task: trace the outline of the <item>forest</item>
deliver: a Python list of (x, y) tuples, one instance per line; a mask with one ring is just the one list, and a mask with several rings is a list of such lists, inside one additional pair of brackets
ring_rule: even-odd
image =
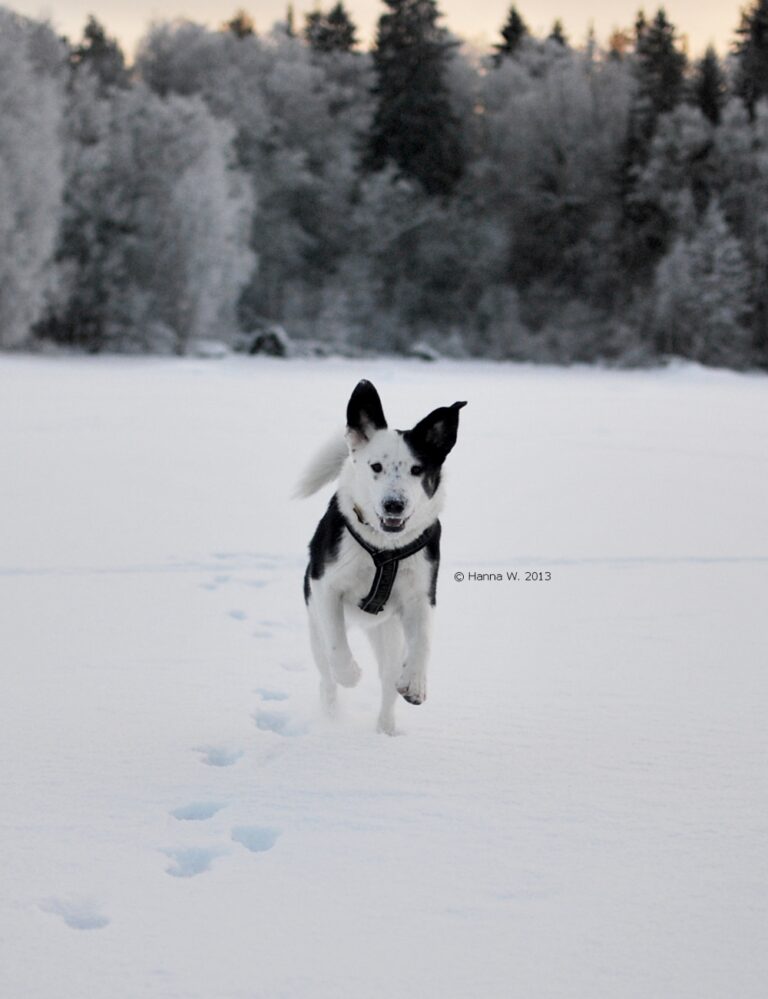
[(375, 352), (634, 366), (680, 357), (715, 366), (768, 369), (768, 0), (758, 0), (742, 12), (729, 53), (689, 54), (663, 8), (606, 38), (568, 39), (558, 21), (546, 38), (533, 35), (516, 6), (501, 12), (497, 42), (482, 52), (450, 33), (434, 0), (387, 0), (369, 51), (342, 3), (262, 29), (242, 10), (216, 30), (187, 20), (150, 24), (131, 63), (107, 28), (91, 17), (78, 41), (59, 37), (49, 24), (0, 8), (0, 348), (186, 354), (210, 339), (242, 350), (259, 331), (280, 326), (297, 348), (321, 352)]

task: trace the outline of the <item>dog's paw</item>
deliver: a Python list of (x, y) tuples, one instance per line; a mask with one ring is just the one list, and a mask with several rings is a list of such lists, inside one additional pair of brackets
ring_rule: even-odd
[(353, 658), (349, 657), (347, 660), (335, 662), (333, 666), (333, 673), (338, 683), (345, 687), (354, 687), (360, 679), (361, 675), (361, 669)]
[(394, 717), (393, 715), (379, 715), (377, 723), (377, 732), (383, 734), (390, 736), (395, 736), (397, 733)]
[(337, 687), (336, 683), (332, 680), (327, 681), (323, 680), (320, 685), (320, 694), (321, 702), (325, 715), (330, 718), (336, 718), (338, 714)]
[(398, 693), (410, 704), (418, 705), (423, 703), (426, 699), (426, 678), (423, 676), (412, 676), (404, 671), (397, 686)]

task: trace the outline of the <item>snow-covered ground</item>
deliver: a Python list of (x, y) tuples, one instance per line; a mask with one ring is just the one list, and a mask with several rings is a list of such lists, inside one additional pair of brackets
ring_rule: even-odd
[[(763, 999), (768, 979), (768, 628), (768, 380), (694, 368), (628, 373), (471, 364), (343, 361), (52, 359), (0, 358), (0, 995), (5, 999), (423, 999)], [(392, 425), (406, 427), (435, 406), (467, 398), (457, 447), (451, 458), (429, 701), (422, 707), (398, 706), (402, 738), (376, 735), (377, 679), (364, 643), (356, 643), (367, 668), (361, 687), (344, 694), (344, 717), (334, 725), (320, 718), (301, 598), (305, 546), (327, 498), (287, 499), (303, 461), (343, 419), (347, 396), (361, 375), (377, 383)], [(550, 581), (454, 581), (454, 572), (551, 572)]]

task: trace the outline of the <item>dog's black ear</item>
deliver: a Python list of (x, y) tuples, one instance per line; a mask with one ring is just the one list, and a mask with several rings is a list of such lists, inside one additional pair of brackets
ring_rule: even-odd
[(448, 407), (440, 407), (421, 420), (407, 435), (409, 442), (428, 463), (438, 465), (442, 463), (456, 443), (459, 419), (459, 410), (467, 405), (466, 401), (459, 401)]
[(386, 429), (387, 425), (382, 406), (377, 390), (372, 383), (366, 380), (361, 380), (355, 388), (350, 398), (347, 408), (347, 420), (348, 436), (352, 444), (358, 444), (366, 442), (376, 430)]

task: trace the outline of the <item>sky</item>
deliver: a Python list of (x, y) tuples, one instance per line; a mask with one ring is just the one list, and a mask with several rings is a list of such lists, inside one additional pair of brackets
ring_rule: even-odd
[[(286, 7), (286, 0), (233, 0), (224, 4), (210, 0), (56, 0), (11, 0), (6, 5), (28, 16), (48, 18), (59, 32), (74, 38), (79, 37), (87, 16), (93, 13), (121, 43), (129, 55), (150, 21), (183, 17), (216, 27), (241, 5), (250, 13), (260, 31), (266, 31), (274, 21), (282, 17)], [(613, 28), (630, 26), (641, 3), (636, 0), (538, 0), (534, 3), (523, 0), (516, 5), (534, 33), (548, 33), (555, 18), (561, 18), (571, 41), (581, 42), (592, 22), (600, 40), (605, 40)], [(740, 16), (741, 0), (667, 0), (664, 6), (680, 34), (686, 37), (690, 54), (697, 57), (711, 42), (722, 54), (729, 48)], [(438, 0), (446, 28), (465, 39), (490, 45), (496, 40), (509, 6), (509, 0)], [(363, 40), (367, 41), (373, 36), (377, 19), (384, 8), (380, 0), (345, 0)], [(303, 24), (304, 13), (317, 7), (317, 0), (293, 0), (297, 24)], [(655, 12), (658, 3), (647, 3), (646, 12)], [(322, 0), (320, 7), (331, 7), (335, 0)]]

